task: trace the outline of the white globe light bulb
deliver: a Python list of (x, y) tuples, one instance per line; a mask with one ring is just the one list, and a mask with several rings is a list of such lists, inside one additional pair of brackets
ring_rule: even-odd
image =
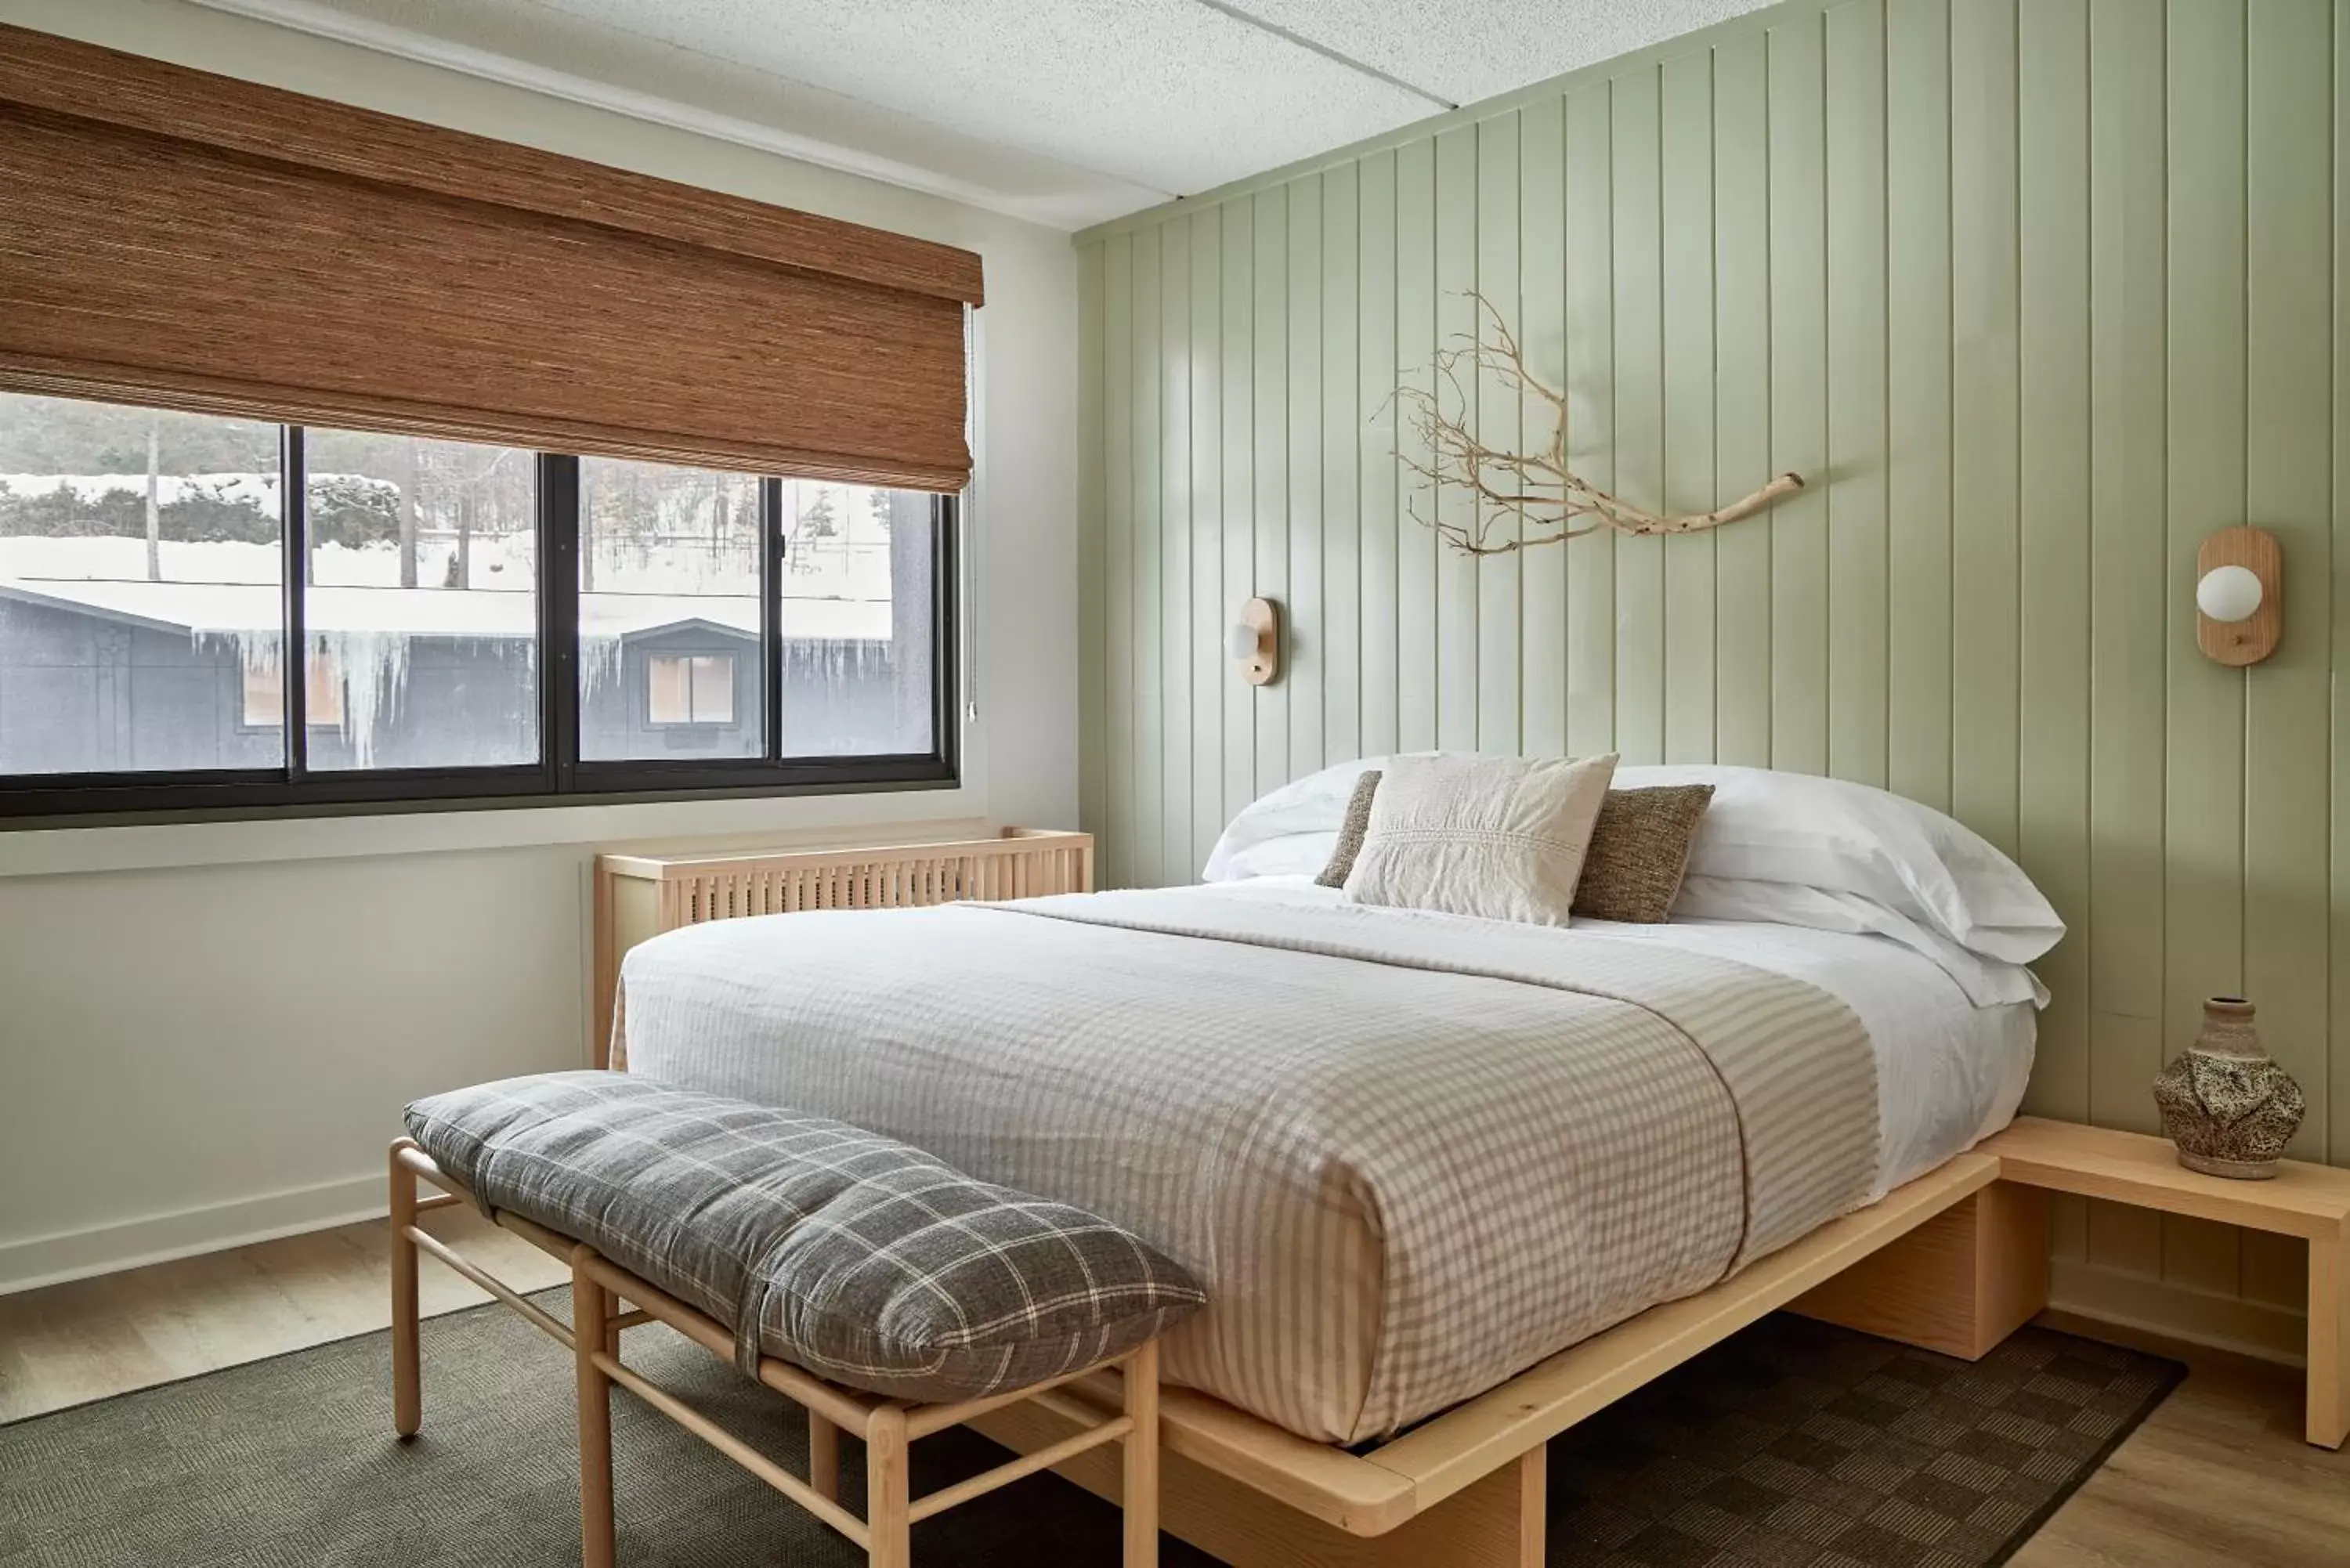
[(1228, 632), (1227, 648), (1229, 656), (1235, 659), (1253, 658), (1259, 649), (1260, 638), (1257, 628), (1244, 622), (1232, 624)]
[(2264, 596), (2259, 575), (2241, 565), (2221, 566), (2202, 576), (2196, 587), (2196, 600), (2199, 612), (2213, 621), (2234, 624), (2249, 618), (2260, 609)]

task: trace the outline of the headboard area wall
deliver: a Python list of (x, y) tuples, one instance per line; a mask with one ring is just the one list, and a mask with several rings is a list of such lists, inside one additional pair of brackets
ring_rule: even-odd
[[(2350, 25), (2327, 0), (1801, 0), (1296, 168), (1081, 234), (1084, 825), (1101, 836), (1104, 886), (1192, 880), (1220, 826), (1255, 794), (1334, 759), (1422, 747), (1731, 762), (1840, 774), (1947, 808), (2019, 857), (2066, 916), (2029, 1109), (2151, 1131), (2150, 1078), (2194, 1033), (2202, 996), (2241, 991), (2312, 1103), (2294, 1153), (2350, 1165), (2350, 695), (2333, 661), (2350, 639)], [(1510, 317), (1533, 368), (1572, 394), (1576, 472), (1648, 509), (1703, 510), (1794, 469), (1810, 485), (1767, 515), (1673, 540), (1594, 537), (1475, 560), (1447, 551), (1411, 516), (1388, 394), (1472, 322), (1472, 287)], [(2203, 1223), (2076, 1206), (2059, 1219), (2059, 1300), (2247, 1346), (2299, 1347), (2300, 1250)], [(2246, 670), (2198, 652), (2193, 587), (2199, 541), (2243, 522), (2272, 531), (2284, 552), (2282, 646)], [(1284, 671), (1263, 687), (1237, 676), (1225, 629), (1253, 595), (1281, 606)], [(1531, 411), (1487, 389), (1473, 418), (1497, 445), (1547, 433)], [(1419, 501), (1461, 518), (1471, 499), (1449, 493)]]

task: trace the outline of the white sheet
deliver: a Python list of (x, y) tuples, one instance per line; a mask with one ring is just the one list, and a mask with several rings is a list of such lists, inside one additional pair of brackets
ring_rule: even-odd
[[(2029, 1002), (1978, 1008), (1942, 968), (1890, 939), (1759, 923), (1679, 920), (1656, 926), (1576, 920), (1574, 925), (1615, 936), (1657, 941), (1706, 955), (1738, 961), (1807, 981), (1833, 993), (1853, 1010), (1867, 1031), (1877, 1060), (1882, 1136), (1880, 1169), (1870, 1199), (1926, 1172), (2007, 1125), (2019, 1107), (2034, 1058), (2037, 1009)], [(1344, 900), (1342, 891), (1316, 887), (1309, 877), (1273, 876), (1190, 888), (1200, 897), (1326, 902)], [(1451, 919), (1461, 918), (1397, 909), (1398, 918)]]

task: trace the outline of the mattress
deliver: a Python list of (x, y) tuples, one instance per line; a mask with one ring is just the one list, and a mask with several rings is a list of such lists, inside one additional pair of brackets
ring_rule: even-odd
[[(2037, 1009), (2031, 1002), (1977, 1007), (1956, 980), (1924, 955), (1882, 937), (1756, 922), (1680, 920), (1651, 926), (1575, 920), (1575, 929), (1733, 960), (1822, 987), (1850, 1006), (1866, 1028), (1876, 1064), (1882, 1137), (1878, 1171), (1869, 1200), (1940, 1165), (2008, 1125), (2021, 1106), (2035, 1056)], [(1344, 902), (1343, 892), (1317, 886), (1311, 877), (1283, 876), (1211, 885), (1186, 890), (1200, 897), (1296, 904)]]
[[(1773, 969), (1738, 954), (1735, 932), (1669, 942), (1649, 932), (1575, 931), (1363, 908), (1311, 889), (1258, 886), (1244, 894), (1205, 888), (721, 921), (667, 934), (632, 950), (622, 971), (626, 1064), (655, 1078), (843, 1119), (920, 1146), (972, 1174), (1089, 1209), (1149, 1237), (1201, 1278), (1211, 1305), (1166, 1344), (1166, 1375), (1319, 1441), (1383, 1438), (1651, 1304), (1691, 1293), (1867, 1199), (1887, 1179), (1875, 1042), (1857, 1008), (1788, 954)], [(1898, 1005), (1898, 989), (1846, 985), (1871, 1010)]]

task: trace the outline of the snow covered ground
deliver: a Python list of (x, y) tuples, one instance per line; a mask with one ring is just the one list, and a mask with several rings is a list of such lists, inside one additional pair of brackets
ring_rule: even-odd
[[(659, 542), (597, 539), (591, 580), (598, 592), (667, 595), (754, 594), (757, 565), (747, 547), (711, 548), (705, 514), (659, 504)], [(889, 601), (889, 539), (868, 517), (868, 491), (803, 482), (791, 485), (788, 504), (797, 514), (824, 496), (838, 522), (836, 535), (795, 541), (782, 590), (786, 600)], [(0, 579), (146, 580), (143, 535), (81, 537), (0, 537)], [(279, 551), (269, 544), (164, 541), (161, 545), (161, 578), (173, 583), (274, 583), (279, 580)], [(158, 476), (158, 505), (194, 499), (246, 506), (271, 519), (279, 514), (278, 478), (273, 472)], [(329, 543), (313, 550), (311, 582), (318, 587), (396, 587), (400, 580), (398, 547), (388, 542), (358, 547)], [(476, 592), (530, 592), (536, 540), (528, 535), (477, 535), (471, 543), (468, 588)], [(144, 499), (145, 474), (0, 474), (0, 491), (34, 497), (65, 490), (88, 504), (117, 493)], [(419, 539), (416, 577), (421, 588), (444, 586), (458, 545), (452, 533), (430, 529)], [(380, 489), (395, 507), (399, 491), (387, 482), (354, 475), (317, 474), (313, 482)]]

